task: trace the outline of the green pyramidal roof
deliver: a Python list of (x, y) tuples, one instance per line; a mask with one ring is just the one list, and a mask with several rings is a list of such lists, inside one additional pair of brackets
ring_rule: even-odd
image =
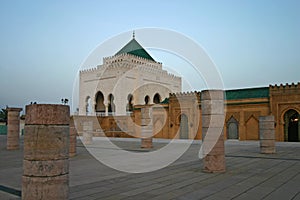
[(118, 51), (115, 55), (119, 55), (125, 53), (133, 55), (147, 59), (148, 59), (155, 62), (155, 61), (143, 47), (133, 38), (133, 39), (126, 44), (122, 49)]

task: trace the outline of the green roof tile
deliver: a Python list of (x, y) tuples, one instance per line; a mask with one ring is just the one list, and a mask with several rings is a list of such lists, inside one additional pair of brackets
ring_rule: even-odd
[(133, 39), (126, 44), (122, 49), (118, 51), (115, 55), (119, 55), (125, 53), (133, 55), (147, 59), (155, 62), (155, 61), (145, 49), (133, 38)]
[(228, 100), (246, 99), (251, 98), (268, 98), (269, 96), (269, 87), (263, 87), (259, 88), (253, 88), (241, 89), (229, 90), (225, 91), (227, 101)]
[(165, 98), (161, 103), (162, 104), (169, 104), (169, 98)]

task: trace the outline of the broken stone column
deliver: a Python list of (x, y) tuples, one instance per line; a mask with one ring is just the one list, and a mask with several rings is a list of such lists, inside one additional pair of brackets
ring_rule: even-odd
[(69, 106), (63, 105), (35, 104), (26, 106), (25, 128), (24, 145), (23, 176), (22, 179), (22, 200), (55, 199), (67, 200), (69, 191), (69, 154), (68, 150), (69, 138), (69, 129), (70, 113)]
[(75, 125), (75, 120), (72, 116), (70, 119), (70, 130), (69, 147), (69, 157), (74, 157), (76, 154), (77, 136), (77, 131)]
[(7, 108), (7, 150), (15, 150), (19, 149), (19, 145), (20, 127), (20, 111), (22, 111), (22, 108)]
[(141, 148), (151, 148), (153, 147), (152, 140), (153, 133), (152, 116), (152, 109), (150, 106), (146, 105), (145, 106), (141, 108)]
[(271, 116), (260, 116), (259, 119), (259, 125), (260, 143), (260, 147), (261, 153), (266, 154), (271, 154), (276, 152), (275, 145), (275, 120), (273, 115), (269, 115)]
[(83, 124), (83, 143), (86, 144), (92, 144), (93, 138), (93, 121), (84, 121)]
[(225, 119), (224, 112), (224, 90), (206, 90), (201, 92), (201, 99), (202, 121), (202, 137), (203, 145), (202, 149), (203, 157), (203, 171), (211, 173), (220, 172), (225, 172), (226, 168), (225, 165), (225, 159), (224, 136), (223, 128)]

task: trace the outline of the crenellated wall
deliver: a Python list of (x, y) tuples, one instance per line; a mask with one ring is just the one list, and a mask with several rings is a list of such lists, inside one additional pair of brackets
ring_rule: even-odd
[(288, 127), (288, 123), (285, 119), (285, 115), (289, 110), (293, 110), (299, 113), (300, 113), (300, 82), (296, 83), (288, 84), (287, 82), (284, 86), (283, 84), (277, 85), (269, 85), (270, 95), (270, 113), (275, 116), (275, 120), (276, 126), (275, 128), (276, 140), (281, 141), (287, 141), (288, 139), (287, 131)]
[(100, 65), (95, 68), (83, 70), (80, 72), (79, 101), (79, 115), (86, 115), (86, 109), (89, 99), (89, 105), (91, 112), (88, 114), (95, 115), (95, 108), (97, 103), (97, 95), (100, 91), (104, 97), (104, 103), (105, 107), (108, 107), (110, 94), (114, 95), (115, 115), (125, 115), (126, 113), (127, 100), (129, 95), (133, 95), (133, 99), (132, 103), (135, 105), (140, 104), (144, 104), (146, 96), (149, 96), (149, 103), (154, 103), (153, 99), (156, 94), (159, 94), (161, 101), (168, 97), (169, 92), (177, 92), (181, 91), (181, 78), (169, 73), (165, 70), (162, 69), (162, 63), (156, 62), (129, 54), (122, 54), (110, 57), (103, 58), (103, 65)]
[[(227, 97), (224, 102), (225, 106), (224, 139), (252, 140), (259, 140), (259, 116), (265, 116), (274, 115), (275, 121), (275, 129), (276, 141), (289, 141), (288, 125), (288, 121), (291, 114), (298, 113), (298, 118), (300, 111), (300, 84), (277, 85), (261, 88), (251, 88), (226, 91)], [(169, 93), (163, 103), (159, 104), (151, 104), (152, 108), (152, 112), (153, 138), (202, 139), (201, 126), (202, 128), (201, 111), (201, 101), (200, 103), (201, 92), (196, 91), (194, 92), (183, 92)], [(107, 136), (124, 137), (140, 137), (141, 111), (143, 104), (134, 105), (134, 112), (129, 116), (122, 116), (115, 118), (111, 116), (105, 117), (96, 117)], [(141, 88), (142, 92), (154, 87), (149, 85)], [(300, 126), (298, 122), (298, 141), (300, 141)], [(118, 131), (118, 125), (125, 127), (120, 129), (125, 131)]]

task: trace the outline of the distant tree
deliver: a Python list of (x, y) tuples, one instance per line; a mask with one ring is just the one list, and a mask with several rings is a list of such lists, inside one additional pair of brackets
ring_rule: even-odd
[(65, 98), (65, 99), (62, 98), (61, 100), (62, 104), (66, 104), (64, 105), (68, 104), (68, 102), (69, 100)]
[(1, 121), (5, 121), (7, 124), (7, 110), (5, 109), (1, 109), (0, 112), (0, 119)]

